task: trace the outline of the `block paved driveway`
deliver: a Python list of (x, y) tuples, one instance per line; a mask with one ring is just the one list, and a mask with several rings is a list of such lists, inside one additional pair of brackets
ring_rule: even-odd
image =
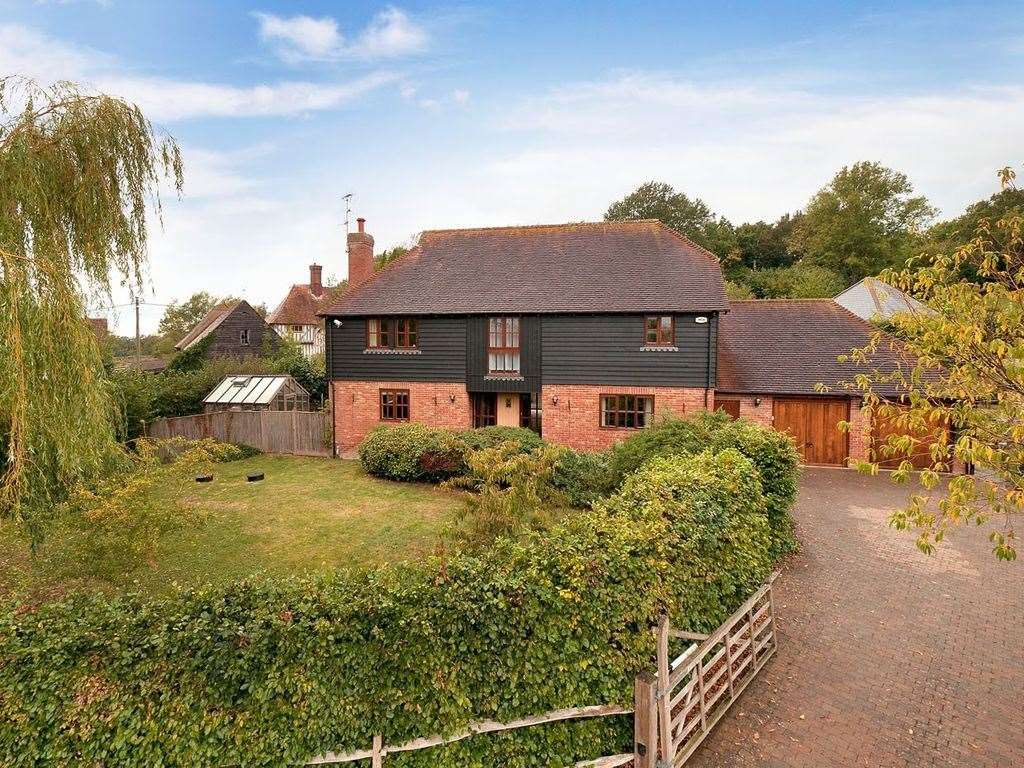
[(795, 514), (803, 549), (787, 565), (775, 589), (781, 648), (687, 764), (704, 768), (726, 768), (734, 766), (829, 768), (833, 766), (969, 766), (973, 768), (1024, 766), (1024, 557), (1011, 564), (995, 562), (982, 527), (959, 530), (929, 558), (915, 548), (912, 535), (887, 528), (886, 517), (909, 493), (886, 476), (870, 478), (845, 470), (806, 469)]

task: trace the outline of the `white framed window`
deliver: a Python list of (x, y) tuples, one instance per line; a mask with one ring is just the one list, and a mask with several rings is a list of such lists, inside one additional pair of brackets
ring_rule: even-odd
[(488, 371), (492, 374), (520, 374), (520, 352), (519, 317), (495, 317), (489, 319), (488, 358)]

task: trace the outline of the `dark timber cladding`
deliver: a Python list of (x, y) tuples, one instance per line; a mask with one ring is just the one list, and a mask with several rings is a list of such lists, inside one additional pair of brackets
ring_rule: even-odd
[(329, 374), (331, 379), (366, 381), (416, 381), (461, 382), (466, 381), (466, 319), (462, 317), (431, 317), (418, 317), (418, 349), (412, 352), (384, 351), (367, 352), (366, 347), (366, 317), (341, 317), (342, 327), (336, 327), (331, 319), (327, 321), (327, 357), (330, 362)]
[[(644, 348), (644, 315), (544, 315), (542, 322), (542, 379), (545, 384), (601, 384), (636, 386), (715, 387), (717, 314), (675, 314), (675, 350)], [(707, 323), (696, 323), (697, 317), (707, 317)]]
[(540, 391), (542, 347), (541, 342), (541, 317), (536, 315), (520, 315), (520, 378), (488, 376), (488, 316), (472, 316), (467, 319), (467, 389), (472, 392), (499, 392), (503, 393), (518, 392), (527, 393)]

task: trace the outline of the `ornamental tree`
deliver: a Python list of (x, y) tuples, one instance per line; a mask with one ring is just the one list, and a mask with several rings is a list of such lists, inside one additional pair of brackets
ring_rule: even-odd
[(43, 87), (22, 78), (0, 78), (0, 397), (0, 515), (20, 519), (37, 539), (45, 516), (78, 484), (97, 477), (121, 458), (110, 416), (112, 410), (97, 343), (84, 317), (85, 299), (109, 297), (113, 279), (140, 292), (147, 245), (147, 212), (160, 209), (158, 183), (166, 176), (179, 192), (183, 179), (179, 149), (171, 137), (159, 136), (138, 108), (114, 97), (86, 93), (70, 82)]
[[(898, 355), (896, 369), (873, 367), (849, 385), (864, 394), (869, 414), (894, 422), (909, 434), (889, 436), (873, 458), (903, 458), (892, 478), (902, 482), (911, 477), (911, 457), (927, 445), (929, 466), (919, 474), (919, 490), (913, 493), (907, 506), (890, 516), (891, 526), (917, 531), (917, 546), (927, 553), (956, 525), (967, 522), (991, 525), (990, 538), (996, 558), (1012, 561), (1016, 556), (1016, 530), (1024, 505), (1024, 239), (1024, 216), (1015, 208), (994, 219), (980, 217), (974, 237), (955, 250), (912, 260), (906, 269), (885, 271), (880, 279), (925, 303), (927, 311), (896, 314), (885, 332), (877, 331), (866, 348), (855, 350), (848, 358), (870, 367), (874, 354), (884, 347)], [(956, 461), (974, 466), (974, 474), (958, 474), (945, 481), (940, 474), (953, 468)], [(1003, 189), (1014, 189), (1014, 172), (1007, 167), (999, 173)], [(903, 402), (886, 401), (876, 391), (895, 387)], [(861, 470), (878, 473), (878, 461), (860, 463)]]

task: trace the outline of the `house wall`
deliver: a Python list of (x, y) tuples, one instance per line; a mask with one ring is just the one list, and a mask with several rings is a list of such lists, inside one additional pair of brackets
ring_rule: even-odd
[(488, 315), (467, 317), (467, 387), (474, 392), (514, 392), (527, 393), (539, 391), (541, 380), (542, 340), (541, 336), (542, 318), (537, 315), (520, 315), (520, 368), (521, 378), (515, 379), (488, 376), (488, 348), (489, 336)]
[[(668, 415), (682, 416), (705, 408), (705, 388), (691, 388), (603, 385), (573, 385), (545, 384), (542, 388), (543, 410), (543, 437), (548, 441), (585, 451), (603, 450), (635, 434), (637, 430), (624, 428), (605, 428), (600, 426), (600, 395), (621, 394), (653, 395), (655, 418)], [(714, 392), (709, 392), (707, 402), (708, 409), (712, 406)]]
[(344, 317), (340, 328), (335, 326), (330, 318), (327, 322), (327, 341), (330, 378), (335, 380), (376, 381), (458, 382), (466, 385), (466, 319), (462, 317), (420, 317), (418, 347), (416, 351), (367, 351), (366, 346), (366, 317)]
[(323, 326), (317, 325), (301, 325), (301, 330), (296, 331), (291, 324), (273, 324), (271, 328), (282, 338), (289, 338), (298, 343), (304, 356), (311, 357), (324, 352), (324, 333)]
[(717, 352), (717, 314), (702, 315), (710, 320), (702, 325), (694, 321), (698, 315), (676, 315), (676, 348), (671, 351), (644, 348), (644, 315), (633, 315), (556, 315), (543, 317), (541, 375), (543, 384), (611, 384), (625, 386), (714, 387)]
[[(262, 354), (266, 351), (275, 352), (279, 346), (280, 338), (257, 312), (245, 302), (237, 306), (212, 332), (213, 339), (206, 351), (206, 358), (229, 357), (244, 357)], [(245, 329), (250, 331), (250, 345), (243, 345), (240, 341), (240, 332)]]
[(468, 393), (464, 384), (448, 382), (426, 382), (405, 380), (353, 381), (338, 380), (331, 383), (335, 441), (338, 453), (353, 452), (372, 429), (384, 422), (380, 420), (379, 389), (407, 389), (410, 394), (410, 420), (433, 426), (461, 429), (472, 427), (472, 417)]

